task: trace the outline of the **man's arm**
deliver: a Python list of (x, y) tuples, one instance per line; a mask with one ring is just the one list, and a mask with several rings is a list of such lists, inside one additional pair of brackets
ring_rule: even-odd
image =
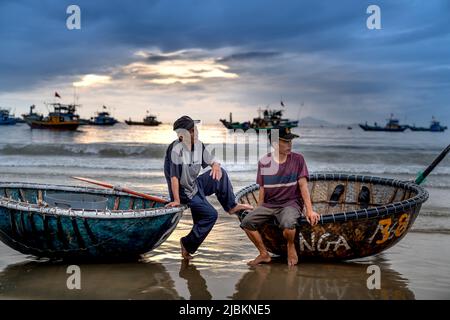
[(166, 207), (174, 207), (180, 205), (181, 201), (180, 202), (179, 187), (179, 180), (177, 177), (173, 176), (172, 178), (171, 176), (171, 185), (172, 193), (174, 198), (173, 201), (167, 204)]
[(219, 163), (204, 144), (202, 143), (203, 154), (202, 155), (202, 167), (204, 168), (209, 165), (211, 168), (210, 176), (212, 176), (212, 178), (216, 180), (220, 180), (222, 176), (222, 172), (220, 163)]
[(306, 212), (306, 218), (311, 225), (316, 225), (320, 218), (320, 215), (317, 213), (313, 211), (311, 200), (306, 177), (303, 177), (298, 180), (302, 198), (305, 206)]

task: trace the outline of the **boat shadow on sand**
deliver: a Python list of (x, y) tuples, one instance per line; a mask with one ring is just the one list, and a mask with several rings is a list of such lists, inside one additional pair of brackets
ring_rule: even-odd
[[(152, 299), (169, 300), (176, 299), (209, 300), (215, 296), (208, 291), (207, 281), (194, 264), (181, 263), (178, 276), (186, 282), (189, 296), (183, 297), (177, 290), (174, 279), (163, 264), (154, 263), (81, 264), (81, 290), (69, 290), (66, 285), (70, 276), (67, 272), (68, 263), (31, 261), (8, 266), (0, 275), (0, 298), (25, 299)], [(334, 263), (303, 263), (295, 268), (289, 268), (283, 261), (275, 259), (272, 263), (253, 267), (246, 271), (236, 283), (234, 293), (227, 298), (237, 300), (251, 300), (255, 299), (270, 300), (348, 299), (367, 300), (390, 299), (415, 299), (414, 293), (408, 288), (408, 280), (392, 269), (387, 261), (379, 256), (374, 258), (360, 262)], [(370, 275), (367, 271), (367, 267), (374, 264), (381, 268), (381, 289), (367, 289), (367, 280)]]

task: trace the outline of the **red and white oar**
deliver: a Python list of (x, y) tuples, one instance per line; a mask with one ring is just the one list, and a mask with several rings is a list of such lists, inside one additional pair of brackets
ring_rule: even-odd
[(111, 189), (126, 193), (144, 198), (153, 201), (166, 204), (168, 201), (164, 199), (158, 197), (135, 191), (131, 189), (125, 187), (117, 186), (112, 185), (105, 182), (100, 181), (82, 177), (72, 176), (71, 178), (100, 186)]

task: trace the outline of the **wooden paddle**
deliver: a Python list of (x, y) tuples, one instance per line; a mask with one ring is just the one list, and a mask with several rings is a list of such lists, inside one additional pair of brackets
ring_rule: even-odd
[(133, 195), (138, 196), (142, 198), (157, 202), (166, 204), (168, 201), (164, 199), (154, 196), (149, 195), (144, 193), (141, 193), (125, 187), (115, 186), (104, 182), (82, 177), (72, 176), (71, 178), (89, 183), (101, 186), (107, 188), (119, 191)]
[(450, 151), (450, 145), (448, 145), (435, 159), (425, 170), (424, 172), (420, 172), (417, 177), (415, 181), (416, 184), (421, 184), (425, 179), (431, 172), (445, 157)]

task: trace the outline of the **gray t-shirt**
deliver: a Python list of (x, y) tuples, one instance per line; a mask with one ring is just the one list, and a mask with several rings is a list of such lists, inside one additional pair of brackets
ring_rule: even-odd
[(198, 186), (196, 180), (202, 168), (205, 168), (215, 162), (215, 159), (201, 141), (197, 141), (191, 151), (185, 144), (178, 140), (176, 140), (167, 149), (165, 161), (165, 175), (169, 186), (169, 190), (172, 200), (173, 197), (170, 180), (171, 177), (176, 177), (179, 179), (180, 187), (180, 197), (186, 196), (188, 199), (192, 199), (198, 191)]

